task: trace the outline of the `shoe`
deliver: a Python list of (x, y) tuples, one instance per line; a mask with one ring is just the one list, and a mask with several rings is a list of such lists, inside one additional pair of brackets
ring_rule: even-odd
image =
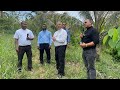
[(62, 78), (62, 75), (58, 74), (58, 78)]
[(32, 71), (32, 68), (28, 68), (28, 71)]
[(47, 61), (48, 64), (50, 64), (50, 61)]
[(58, 74), (63, 75), (61, 76), (65, 76), (65, 73), (60, 73), (58, 70)]
[(20, 72), (21, 72), (21, 68), (18, 68), (17, 71)]
[(39, 63), (43, 65), (43, 62), (41, 62)]
[(63, 73), (62, 76), (65, 76), (65, 73)]

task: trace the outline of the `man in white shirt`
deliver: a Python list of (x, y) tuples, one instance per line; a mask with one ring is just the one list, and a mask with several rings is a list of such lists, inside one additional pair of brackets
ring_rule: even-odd
[(58, 75), (62, 76), (61, 77), (65, 75), (64, 69), (65, 67), (65, 54), (67, 42), (67, 32), (63, 29), (62, 28), (62, 22), (57, 22), (57, 28), (58, 30), (54, 33), (53, 38), (52, 37), (55, 47), (55, 53), (56, 67), (58, 71)]
[(35, 39), (34, 38), (34, 36), (31, 30), (27, 29), (27, 23), (24, 21), (22, 21), (21, 24), (21, 29), (19, 29), (15, 32), (14, 36), (15, 40), (15, 48), (18, 55), (18, 70), (21, 71), (22, 67), (22, 61), (25, 51), (27, 56), (28, 62), (28, 70), (31, 71), (32, 67), (32, 55), (31, 44), (31, 40)]

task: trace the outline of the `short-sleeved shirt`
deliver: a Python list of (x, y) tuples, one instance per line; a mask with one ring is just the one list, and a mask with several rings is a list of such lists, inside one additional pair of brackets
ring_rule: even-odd
[(14, 38), (17, 39), (18, 39), (18, 45), (20, 46), (24, 46), (31, 45), (31, 40), (27, 40), (26, 37), (27, 39), (27, 33), (29, 38), (34, 38), (34, 36), (31, 30), (27, 29), (26, 30), (20, 29), (16, 31), (14, 35)]
[(90, 28), (86, 28), (88, 29), (86, 30), (82, 39), (82, 42), (87, 43), (94, 42), (95, 45), (90, 47), (83, 48), (84, 50), (88, 49), (93, 48), (93, 49), (97, 47), (96, 46), (99, 42), (99, 35), (98, 31), (94, 28), (92, 27), (88, 27)]

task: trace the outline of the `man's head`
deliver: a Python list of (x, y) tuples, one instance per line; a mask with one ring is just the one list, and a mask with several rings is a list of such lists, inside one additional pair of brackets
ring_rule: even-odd
[(91, 27), (93, 23), (92, 20), (88, 19), (87, 18), (84, 22), (84, 26), (87, 28)]
[(25, 30), (27, 27), (27, 22), (23, 21), (21, 23), (21, 28)]
[(61, 29), (62, 27), (62, 22), (58, 21), (56, 25), (57, 29)]
[(47, 25), (45, 23), (42, 25), (42, 29), (45, 30), (47, 29)]
[(66, 29), (66, 23), (62, 23), (63, 28)]

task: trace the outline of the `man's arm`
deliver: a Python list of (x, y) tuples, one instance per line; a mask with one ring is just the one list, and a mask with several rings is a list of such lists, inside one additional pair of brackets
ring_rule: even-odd
[(31, 30), (30, 34), (30, 38), (28, 35), (27, 40), (33, 40), (34, 38), (34, 36)]
[(93, 46), (99, 43), (99, 34), (96, 30), (94, 31), (93, 31), (92, 35), (91, 39), (92, 37), (92, 42), (87, 43), (83, 43), (79, 45), (83, 48), (88, 47), (89, 47)]
[(20, 52), (19, 51), (18, 39), (15, 39), (15, 48), (16, 52)]
[(79, 45), (83, 48), (90, 47), (95, 45), (94, 42), (89, 42), (91, 43), (83, 43)]
[(33, 40), (35, 38), (31, 38), (27, 37), (27, 40)]
[(49, 41), (50, 39), (49, 44), (49, 48), (51, 48), (52, 42), (52, 33), (50, 31), (50, 36)]
[(38, 35), (37, 46), (37, 48), (40, 49), (39, 45), (40, 41), (40, 32)]
[(62, 37), (60, 38), (56, 38), (56, 41), (62, 43), (66, 42), (64, 41), (67, 40), (67, 32), (65, 31), (62, 35)]
[(69, 29), (67, 35), (68, 33), (68, 43), (70, 43), (70, 32)]

